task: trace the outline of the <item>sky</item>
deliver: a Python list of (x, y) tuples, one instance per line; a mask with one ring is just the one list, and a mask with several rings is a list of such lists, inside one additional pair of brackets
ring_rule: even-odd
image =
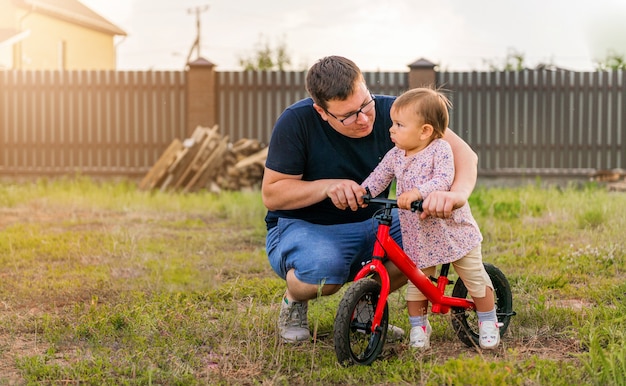
[(127, 32), (128, 37), (116, 40), (118, 70), (182, 70), (190, 53), (192, 61), (197, 58), (197, 51), (191, 49), (198, 33), (195, 9), (199, 11), (200, 56), (215, 64), (217, 70), (237, 70), (241, 59), (253, 58), (258, 48), (267, 44), (274, 50), (281, 45), (285, 47), (291, 62), (290, 70), (306, 70), (319, 58), (329, 55), (340, 55), (350, 58), (364, 71), (407, 71), (409, 65), (422, 57), (438, 65), (441, 71), (475, 71), (488, 70), (491, 64), (501, 68), (509, 55), (522, 55), (526, 66), (532, 68), (539, 64), (550, 64), (577, 71), (594, 71), (597, 61), (606, 61), (607, 55), (616, 54), (626, 58), (626, 0), (394, 0), (317, 0), (313, 2), (285, 0), (80, 0), (84, 4)]

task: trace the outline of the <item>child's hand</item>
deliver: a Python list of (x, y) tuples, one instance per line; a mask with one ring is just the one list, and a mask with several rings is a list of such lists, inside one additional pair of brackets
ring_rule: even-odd
[(407, 192), (402, 193), (397, 199), (398, 207), (404, 209), (411, 210), (411, 206), (412, 202), (422, 200), (422, 196), (418, 189), (414, 189)]

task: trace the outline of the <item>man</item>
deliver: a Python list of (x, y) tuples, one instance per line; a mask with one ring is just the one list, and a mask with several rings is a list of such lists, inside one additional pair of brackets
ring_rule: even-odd
[[(330, 295), (336, 292), (356, 274), (362, 263), (370, 258), (374, 243), (375, 231), (370, 219), (377, 208), (374, 204), (362, 209), (364, 190), (360, 185), (393, 145), (388, 131), (391, 126), (390, 108), (395, 97), (370, 94), (361, 72), (354, 62), (339, 56), (330, 56), (321, 59), (309, 69), (306, 79), (306, 88), (311, 97), (300, 101), (287, 108), (277, 120), (270, 141), (262, 185), (263, 202), (268, 209), (266, 221), (268, 231), (266, 247), (270, 264), (277, 274), (286, 280), (287, 288), (281, 306), (278, 325), (280, 334), (284, 341), (295, 342), (310, 339), (307, 316), (308, 301), (320, 295)], [(449, 217), (452, 210), (465, 204), (475, 185), (477, 168), (477, 156), (466, 143), (450, 130), (446, 130), (445, 140), (450, 143), (455, 157), (456, 176), (450, 192), (433, 192), (425, 199), (423, 216)], [(394, 265), (388, 265), (393, 290), (400, 288), (408, 280)], [(401, 244), (399, 223), (396, 219), (391, 231), (393, 237)]]

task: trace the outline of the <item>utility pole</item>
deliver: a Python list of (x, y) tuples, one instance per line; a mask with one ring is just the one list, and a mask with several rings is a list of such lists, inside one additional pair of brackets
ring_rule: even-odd
[(196, 34), (196, 38), (190, 49), (189, 53), (187, 57), (186, 63), (190, 62), (191, 55), (195, 48), (197, 57), (200, 57), (200, 53), (201, 47), (200, 43), (201, 31), (201, 22), (200, 15), (209, 9), (208, 4), (203, 6), (198, 6), (194, 8), (188, 8), (187, 10), (188, 14), (195, 14), (196, 18), (196, 27), (197, 31)]

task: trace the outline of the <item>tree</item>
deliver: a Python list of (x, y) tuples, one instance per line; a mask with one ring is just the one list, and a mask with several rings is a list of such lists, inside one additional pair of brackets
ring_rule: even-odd
[(525, 59), (524, 54), (514, 49), (509, 49), (505, 59), (505, 63), (501, 66), (489, 60), (484, 60), (485, 64), (487, 64), (490, 71), (521, 71), (525, 69), (524, 61)]
[(610, 51), (604, 61), (596, 61), (596, 70), (599, 71), (618, 70), (622, 70), (626, 69), (626, 61), (624, 56), (612, 51)]
[(274, 70), (285, 71), (287, 67), (291, 64), (291, 59), (290, 59), (284, 38), (279, 41), (277, 46), (274, 50), (267, 39), (264, 42), (262, 34), (256, 44), (255, 52), (252, 56), (245, 58), (239, 58), (239, 63), (245, 71), (263, 70), (267, 71)]

